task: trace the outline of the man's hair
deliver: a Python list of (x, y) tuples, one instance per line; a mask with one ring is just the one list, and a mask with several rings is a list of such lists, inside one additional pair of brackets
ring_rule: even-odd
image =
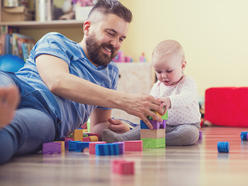
[(90, 12), (88, 16), (88, 19), (94, 11), (98, 11), (102, 13), (104, 15), (113, 14), (123, 19), (127, 22), (130, 23), (132, 20), (132, 15), (131, 11), (124, 6), (117, 0), (98, 0), (98, 1), (94, 6)]

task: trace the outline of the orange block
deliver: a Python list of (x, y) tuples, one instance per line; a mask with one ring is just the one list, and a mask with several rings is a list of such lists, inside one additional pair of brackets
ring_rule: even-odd
[(81, 141), (82, 143), (83, 135), (83, 130), (81, 129), (75, 129), (74, 132), (74, 141)]

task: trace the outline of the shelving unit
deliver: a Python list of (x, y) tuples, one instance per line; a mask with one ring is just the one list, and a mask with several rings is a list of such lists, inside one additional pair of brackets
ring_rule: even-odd
[(82, 40), (83, 36), (83, 26), (84, 20), (79, 20), (81, 21), (75, 20), (56, 20), (40, 22), (38, 21), (32, 21), (12, 22), (2, 22), (1, 12), (2, 10), (2, 4), (3, 0), (0, 0), (0, 26), (7, 26), (18, 27), (20, 31), (21, 34), (27, 35), (33, 38), (37, 41), (44, 35), (49, 32), (58, 32), (64, 35), (70, 39), (76, 42), (80, 42)]

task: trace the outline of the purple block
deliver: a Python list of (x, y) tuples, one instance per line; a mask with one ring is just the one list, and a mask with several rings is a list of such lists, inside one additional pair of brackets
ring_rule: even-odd
[(199, 131), (199, 140), (202, 139), (202, 131)]
[(113, 143), (119, 144), (119, 154), (124, 154), (125, 150), (125, 143), (123, 142), (115, 142)]
[(69, 141), (73, 141), (71, 139), (67, 139), (66, 141), (65, 139), (65, 149), (68, 150), (69, 148), (69, 144), (68, 146)]
[(48, 154), (61, 153), (61, 145), (60, 143), (56, 143), (51, 142), (47, 143), (43, 143), (43, 154)]
[(159, 122), (155, 120), (149, 120), (153, 127), (153, 129), (166, 129), (166, 120), (163, 120), (163, 122)]

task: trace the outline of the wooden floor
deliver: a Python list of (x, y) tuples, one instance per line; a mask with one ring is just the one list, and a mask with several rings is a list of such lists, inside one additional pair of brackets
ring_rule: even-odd
[[(72, 152), (66, 152), (61, 154), (47, 155), (37, 154), (13, 158), (12, 161), (4, 165), (0, 166), (0, 186), (6, 186), (13, 185), (24, 186), (31, 185), (38, 186), (59, 185), (57, 186), (70, 185), (74, 186), (81, 185), (96, 185), (117, 186), (121, 185), (136, 186), (153, 186), (166, 185), (171, 186), (175, 185), (182, 186), (219, 186), (221, 185), (230, 186), (248, 185), (248, 142), (240, 140), (240, 133), (243, 131), (248, 131), (248, 128), (233, 128), (211, 127), (206, 127), (201, 129), (203, 133), (203, 139), (193, 146), (177, 147), (166, 147), (166, 149), (145, 150), (142, 152), (137, 152), (127, 153), (121, 156), (110, 156), (102, 157), (90, 155), (86, 152), (82, 153)], [(127, 160), (135, 161), (135, 175), (127, 176), (122, 176), (111, 173), (111, 160), (116, 159), (123, 158)], [(217, 153), (217, 141), (229, 141), (230, 145), (230, 153)]]

